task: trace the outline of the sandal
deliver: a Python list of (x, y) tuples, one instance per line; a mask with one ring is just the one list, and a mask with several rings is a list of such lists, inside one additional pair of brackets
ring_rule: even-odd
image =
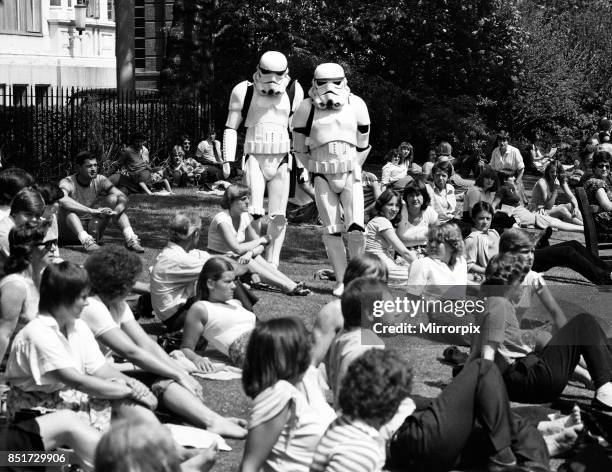
[(335, 281), (336, 279), (333, 270), (329, 269), (322, 269), (317, 271), (316, 271), (313, 277), (313, 278), (317, 278), (321, 280), (326, 280)]
[(309, 289), (305, 287), (303, 282), (299, 282), (293, 290), (285, 292), (286, 295), (291, 296), (306, 296), (310, 294), (311, 293)]

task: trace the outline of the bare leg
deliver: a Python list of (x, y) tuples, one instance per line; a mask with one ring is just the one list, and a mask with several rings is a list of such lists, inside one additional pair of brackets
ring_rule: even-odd
[(237, 438), (246, 438), (247, 431), (236, 421), (223, 417), (211, 410), (192, 394), (183, 387), (174, 382), (167, 387), (162, 396), (162, 400), (166, 406), (173, 412), (178, 414), (197, 427), (205, 428), (212, 432), (214, 432), (226, 437)]
[(68, 410), (62, 410), (50, 414), (41, 416), (36, 418), (45, 450), (51, 450), (63, 445), (66, 445), (73, 449), (88, 470), (93, 470), (93, 466), (95, 451), (96, 447), (101, 435), (98, 431), (81, 420), (76, 413)]
[(264, 282), (276, 285), (288, 291), (293, 290), (297, 284), (273, 266), (260, 256), (257, 256), (251, 260), (248, 266), (251, 271), (258, 274)]

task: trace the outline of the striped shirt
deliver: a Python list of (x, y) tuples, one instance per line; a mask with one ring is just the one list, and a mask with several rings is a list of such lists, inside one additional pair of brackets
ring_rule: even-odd
[(256, 396), (249, 417), (249, 435), (253, 428), (271, 420), (276, 416), (289, 404), (290, 410), (290, 419), (284, 427), (261, 469), (265, 472), (307, 472), (312, 460), (316, 446), (330, 423), (335, 418), (335, 414), (326, 402), (323, 394), (316, 382), (316, 370), (312, 365), (305, 374), (301, 383), (296, 386), (284, 380), (277, 381), (274, 385), (266, 389)]
[(352, 420), (342, 415), (331, 424), (317, 446), (312, 464), (309, 472), (374, 472), (382, 470), (386, 459), (384, 441), (377, 430), (360, 420)]

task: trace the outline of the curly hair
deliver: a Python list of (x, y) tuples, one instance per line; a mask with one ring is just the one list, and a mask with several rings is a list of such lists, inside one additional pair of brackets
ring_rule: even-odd
[(435, 224), (429, 225), (428, 242), (429, 256), (437, 254), (439, 243), (447, 243), (452, 249), (452, 253), (448, 263), (449, 267), (453, 268), (458, 258), (464, 253), (464, 246), (461, 231), (455, 223), (447, 222), (439, 225)]
[(359, 419), (375, 427), (379, 427), (386, 423), (393, 417), (402, 401), (410, 394), (413, 376), (412, 370), (400, 356), (394, 350), (370, 349), (351, 363), (341, 383), (339, 395), (339, 404), (342, 410), (343, 414), (353, 419)]
[(531, 263), (527, 257), (523, 255), (507, 253), (505, 254), (499, 254), (493, 257), (489, 262), (485, 271), (485, 280), (482, 285), (502, 285), (506, 286), (511, 285), (515, 282), (521, 283), (531, 268)]
[(33, 249), (36, 245), (42, 244), (49, 228), (51, 223), (45, 220), (38, 220), (40, 221), (29, 222), (13, 227), (10, 231), (8, 235), (10, 255), (5, 262), (4, 267), (5, 274), (18, 273), (23, 271), (30, 266)]
[(293, 383), (297, 382), (310, 366), (310, 346), (304, 325), (300, 319), (294, 318), (275, 318), (263, 322), (257, 325), (252, 333), (247, 347), (243, 369), (242, 382), (245, 393), (253, 399), (260, 393), (280, 380), (284, 380)]
[(229, 209), (233, 202), (242, 198), (250, 195), (250, 191), (248, 187), (242, 184), (233, 184), (228, 187), (225, 191), (222, 197), (220, 205), (222, 209)]
[(127, 295), (133, 287), (137, 277), (143, 267), (140, 258), (135, 254), (122, 247), (114, 246), (116, 247), (109, 246), (101, 249), (89, 256), (84, 265), (89, 275), (93, 293), (109, 299)]
[(401, 214), (403, 203), (402, 199), (399, 193), (391, 188), (388, 188), (379, 196), (375, 203), (371, 213), (371, 218), (378, 216), (383, 216), (382, 210), (385, 205), (390, 202), (393, 198), (397, 198), (398, 206), (399, 204), (398, 212), (391, 222), (393, 227), (397, 227), (401, 220)]

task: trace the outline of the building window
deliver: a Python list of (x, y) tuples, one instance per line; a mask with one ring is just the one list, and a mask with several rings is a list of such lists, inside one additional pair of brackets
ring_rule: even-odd
[(100, 10), (99, 8), (100, 4), (100, 0), (89, 0), (87, 3), (87, 11), (86, 16), (89, 18), (94, 18), (98, 19), (100, 16)]
[(56, 6), (61, 7), (61, 0), (50, 0), (50, 6)]
[(49, 85), (36, 85), (35, 88), (35, 103), (38, 105), (46, 102), (46, 101), (48, 97)]
[(7, 88), (6, 84), (0, 84), (0, 106), (4, 106), (7, 105)]
[(113, 21), (115, 20), (114, 1), (115, 0), (107, 0), (107, 18), (109, 21)]
[(135, 0), (135, 42), (134, 46), (135, 54), (135, 68), (137, 69), (144, 70), (146, 65), (145, 58), (145, 0)]
[(34, 34), (39, 34), (42, 32), (41, 23), (41, 0), (0, 0), (0, 32), (9, 33)]
[(20, 106), (27, 106), (27, 85), (13, 85), (13, 105)]

